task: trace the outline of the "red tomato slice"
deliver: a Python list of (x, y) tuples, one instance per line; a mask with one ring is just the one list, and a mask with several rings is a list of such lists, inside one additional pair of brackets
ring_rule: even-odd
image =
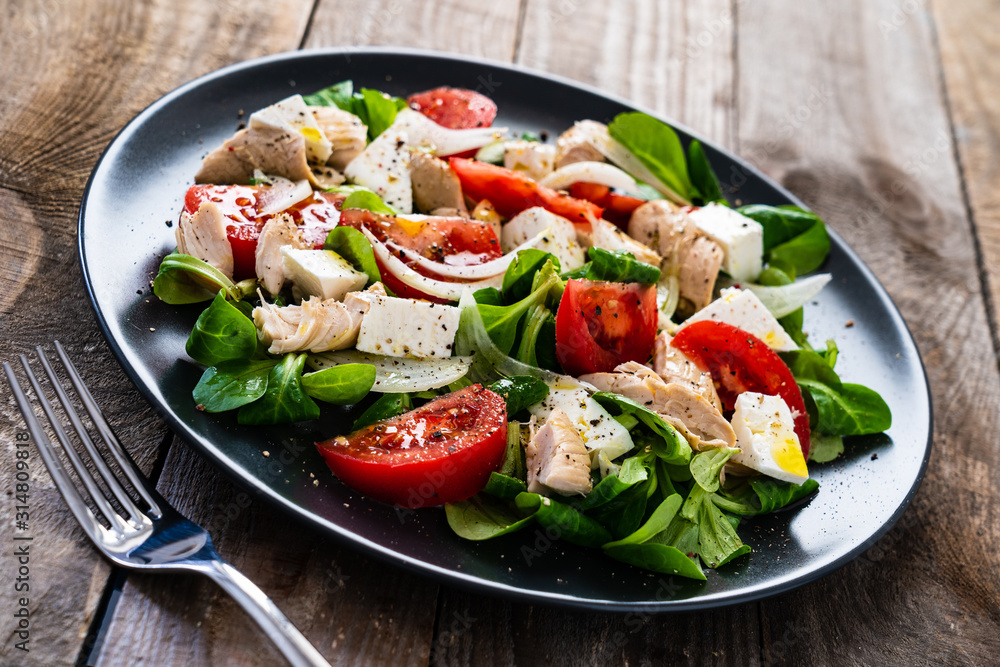
[(568, 191), (572, 197), (589, 201), (603, 208), (603, 217), (627, 232), (628, 223), (634, 210), (646, 202), (642, 199), (613, 192), (606, 186), (600, 184), (579, 182), (571, 185)]
[(762, 341), (746, 331), (722, 322), (706, 320), (690, 324), (679, 331), (671, 343), (697, 364), (701, 370), (711, 373), (720, 397), (726, 410), (733, 410), (737, 396), (746, 391), (779, 396), (788, 404), (794, 418), (794, 429), (799, 438), (803, 454), (808, 457), (810, 446), (809, 419), (800, 390), (790, 370), (777, 354)]
[(575, 198), (540, 185), (521, 173), (488, 163), (454, 157), (449, 159), (450, 166), (459, 177), (464, 194), (477, 202), (487, 198), (500, 214), (509, 218), (526, 209), (536, 206), (540, 206), (575, 223), (589, 226), (589, 215), (600, 219), (604, 209), (591, 202)]
[[(234, 258), (234, 280), (239, 280), (256, 277), (255, 264), (255, 251), (260, 231), (264, 224), (275, 215), (261, 215), (259, 211), (258, 194), (263, 186), (221, 185), (196, 185), (189, 188), (185, 196), (184, 210), (190, 214), (195, 213), (203, 202), (210, 201), (216, 203), (230, 222), (227, 226), (227, 236), (232, 247)], [(328, 232), (338, 224), (340, 214), (339, 210), (345, 195), (315, 191), (311, 196), (280, 213), (289, 213), (300, 227), (306, 240), (321, 248)]]
[(422, 113), (444, 127), (455, 129), (464, 129), (491, 126), (497, 114), (497, 106), (491, 99), (477, 92), (466, 89), (442, 87), (411, 95), (407, 100), (410, 107)]
[[(401, 217), (377, 214), (363, 209), (345, 209), (341, 215), (340, 224), (360, 229), (363, 225), (381, 241), (392, 241), (431, 260), (461, 266), (480, 264), (502, 256), (499, 241), (493, 228), (487, 223), (469, 219), (453, 217), (428, 216), (414, 220)], [(406, 285), (390, 272), (379, 261), (379, 267), (385, 285), (399, 297), (433, 300), (440, 303), (445, 302)], [(440, 279), (419, 267), (414, 267), (418, 272)]]
[(484, 487), (491, 473), (500, 467), (506, 450), (507, 428), (505, 399), (477, 384), (433, 400), (414, 410), (389, 420), (382, 421), (350, 434), (317, 443), (319, 451), (335, 475), (348, 485), (377, 500), (410, 508), (418, 508), (455, 502), (469, 498)]
[(574, 376), (597, 372), (610, 372), (619, 364), (629, 361), (647, 362), (652, 353), (658, 320), (655, 287), (651, 285), (630, 284), (573, 279), (568, 281), (556, 315), (556, 356), (564, 370)]

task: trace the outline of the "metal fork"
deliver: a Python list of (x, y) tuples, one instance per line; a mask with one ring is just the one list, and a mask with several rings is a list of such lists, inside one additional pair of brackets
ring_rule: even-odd
[[(57, 340), (55, 348), (68, 376), (93, 424), (126, 479), (148, 509), (141, 510), (99, 451), (41, 347), (36, 348), (40, 362), (75, 432), (91, 460), (89, 469), (69, 439), (64, 424), (57, 416), (24, 355), (19, 357), (35, 395), (93, 505), (107, 524), (102, 523), (90, 508), (64, 467), (54, 445), (47, 436), (10, 364), (3, 362), (5, 373), (30, 434), (54, 482), (87, 535), (107, 558), (121, 567), (149, 572), (193, 571), (208, 576), (239, 602), (282, 652), (291, 664), (297, 666), (330, 666), (321, 655), (256, 585), (218, 555), (206, 530), (185, 518), (166, 502), (144, 478), (118, 440), (60, 344)], [(99, 487), (91, 469), (99, 476), (121, 509), (116, 509)]]

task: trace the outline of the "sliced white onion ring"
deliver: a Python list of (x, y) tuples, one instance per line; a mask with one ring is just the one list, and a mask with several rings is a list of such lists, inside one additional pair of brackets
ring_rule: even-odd
[(583, 137), (603, 154), (607, 159), (616, 164), (629, 174), (646, 183), (675, 203), (682, 205), (690, 205), (689, 201), (685, 199), (662, 182), (628, 149), (610, 136), (607, 126), (593, 121), (578, 122), (575, 126)]
[(386, 268), (390, 272), (403, 283), (426, 294), (434, 297), (451, 301), (458, 301), (466, 288), (475, 290), (485, 287), (501, 287), (503, 278), (503, 274), (475, 282), (459, 283), (438, 280), (421, 275), (406, 265), (383, 243), (376, 238), (369, 230), (362, 226), (361, 230), (371, 244), (376, 256)]
[(593, 183), (624, 191), (637, 196), (641, 196), (634, 178), (620, 168), (608, 163), (589, 161), (580, 161), (560, 168), (544, 177), (539, 183), (543, 186), (555, 189), (565, 189), (576, 182)]
[(777, 318), (784, 317), (795, 311), (817, 295), (832, 278), (831, 274), (820, 274), (797, 280), (790, 284), (782, 286), (765, 286), (743, 283), (741, 286), (754, 292), (772, 315)]
[(260, 216), (273, 215), (287, 209), (312, 195), (313, 191), (307, 179), (294, 182), (285, 178), (269, 176), (272, 186), (260, 189), (257, 196)]
[(402, 255), (415, 264), (442, 277), (461, 280), (471, 280), (484, 279), (497, 276), (502, 276), (521, 250), (537, 247), (550, 231), (546, 229), (518, 246), (508, 253), (498, 258), (482, 264), (464, 266), (445, 264), (431, 260), (414, 251), (392, 242), (387, 242), (386, 246), (397, 256)]
[(466, 290), (458, 304), (462, 311), (459, 329), (455, 343), (455, 351), (461, 355), (473, 355), (473, 362), (469, 378), (478, 382), (489, 382), (496, 379), (495, 375), (506, 377), (521, 375), (533, 376), (543, 381), (552, 388), (560, 389), (583, 388), (591, 392), (598, 391), (593, 385), (575, 378), (523, 363), (505, 354), (494, 344), (486, 330), (471, 290)]
[(497, 128), (493, 127), (462, 129), (452, 129), (441, 126), (421, 113), (409, 108), (399, 110), (392, 126), (393, 130), (405, 130), (408, 135), (408, 143), (411, 148), (425, 147), (431, 149), (433, 155), (446, 156), (480, 148), (501, 138), (508, 131), (507, 127)]
[(458, 380), (465, 376), (472, 364), (472, 357), (459, 357), (424, 359), (401, 358), (365, 353), (354, 350), (344, 350), (308, 355), (307, 364), (316, 371), (343, 364), (358, 363), (373, 365), (376, 370), (376, 379), (371, 391), (386, 393), (418, 392), (442, 387)]

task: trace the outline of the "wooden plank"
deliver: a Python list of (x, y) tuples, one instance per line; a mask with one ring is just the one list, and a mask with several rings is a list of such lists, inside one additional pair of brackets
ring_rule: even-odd
[(712, 0), (708, 2), (661, 2), (641, 0), (612, 4), (591, 0), (531, 0), (528, 4), (517, 56), (518, 64), (548, 71), (591, 84), (605, 91), (622, 96), (686, 124), (722, 146), (732, 147), (734, 124), (734, 8), (730, 0)]
[[(724, 146), (733, 145), (733, 12), (729, 1), (660, 3), (638, 0), (622, 3), (570, 0), (528, 1), (517, 58), (519, 64), (567, 76), (631, 99), (688, 125)], [(434, 664), (676, 664), (700, 655), (705, 662), (721, 665), (750, 665), (759, 663), (757, 606), (745, 605), (717, 612), (668, 615), (579, 612), (519, 604), (471, 595), (444, 588), (433, 648)]]
[(953, 157), (949, 121), (943, 101), (931, 19), (923, 7), (897, 18), (905, 3), (854, 1), (825, 6), (823, 13), (795, 2), (740, 3), (738, 20), (739, 44), (739, 151), (800, 196), (846, 238), (884, 283), (912, 328), (928, 370), (935, 408), (935, 445), (927, 479), (901, 523), (864, 556), (838, 572), (796, 592), (762, 603), (763, 659), (776, 664), (988, 664), (996, 660), (1000, 614), (995, 507), (998, 499), (997, 449), (993, 445), (1000, 418), (996, 409), (1000, 383), (976, 267), (975, 251), (963, 202), (959, 171)]
[[(240, 14), (205, 2), (138, 3), (106, 1), (89, 3), (17, 2), (6, 4), (0, 40), (0, 79), (5, 83), (0, 102), (0, 257), (0, 357), (6, 360), (59, 336), (141, 468), (149, 472), (166, 433), (163, 423), (126, 380), (101, 337), (84, 292), (76, 252), (76, 217), (86, 179), (107, 142), (131, 117), (155, 99), (184, 81), (231, 62), (297, 46), (312, 6), (291, 1), (244, 3)], [(31, 531), (38, 556), (31, 562), (31, 663), (42, 665), (72, 665), (80, 652), (110, 570), (87, 541), (52, 485), (36, 452), (32, 451)], [(11, 443), (22, 422), (11, 400), (5, 399), (0, 406), (0, 441)], [(11, 664), (24, 658), (6, 633), (0, 649), (0, 663)], [(12, 543), (14, 502), (0, 508), (3, 540)], [(0, 571), (0, 587), (12, 592), (14, 567)], [(0, 476), (13, 480), (13, 456), (0, 459)]]
[[(162, 494), (177, 501), (179, 509), (211, 529), (221, 552), (264, 589), (328, 659), (337, 664), (427, 664), (431, 646), (438, 587), (428, 580), (378, 563), (349, 549), (335, 546), (306, 526), (290, 525), (284, 516), (256, 502), (243, 509), (249, 499), (182, 446), (171, 448), (159, 486)], [(190, 666), (223, 664), (268, 665), (282, 662), (280, 656), (248, 617), (210, 583), (187, 579), (181, 586), (167, 587), (161, 580), (133, 577), (128, 580), (115, 613), (100, 663), (111, 665), (139, 657), (155, 658), (157, 664)], [(510, 58), (513, 50), (518, 2), (500, 2), (485, 8), (458, 2), (431, 4), (350, 1), (322, 3), (314, 9), (305, 47), (351, 44), (386, 44), (456, 49), (477, 55)], [(237, 515), (219, 529), (219, 513), (241, 508)]]
[(340, 0), (320, 2), (313, 18), (305, 46), (310, 47), (341, 46), (371, 46), (382, 45), (427, 48), (510, 61), (514, 47), (519, 6), (518, 0), (495, 0), (485, 3), (456, 0), (414, 3), (397, 0)]
[[(994, 333), (1000, 330), (1000, 320), (996, 310), (1000, 301), (1000, 170), (996, 160), (1000, 147), (1000, 91), (995, 83), (1000, 79), (1000, 64), (995, 57), (1000, 50), (1000, 37), (983, 18), (996, 11), (996, 4), (981, 0), (956, 4), (932, 3), (941, 55), (944, 78), (954, 125), (954, 137), (963, 171), (965, 187), (980, 246), (981, 268), (985, 275), (991, 298)], [(886, 30), (895, 29), (895, 22), (906, 20), (909, 15), (905, 10), (893, 17), (894, 21), (887, 24)]]

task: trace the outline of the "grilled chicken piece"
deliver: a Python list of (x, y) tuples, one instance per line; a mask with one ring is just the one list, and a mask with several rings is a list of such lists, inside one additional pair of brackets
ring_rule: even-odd
[(732, 446), (737, 438), (730, 424), (713, 404), (684, 384), (666, 383), (657, 373), (637, 362), (631, 361), (617, 366), (614, 373), (597, 373), (580, 376), (581, 380), (592, 384), (600, 390), (617, 393), (637, 402), (655, 412), (679, 431), (696, 451), (707, 447)]
[(255, 252), (255, 273), (266, 291), (272, 294), (277, 294), (282, 288), (285, 278), (281, 248), (285, 246), (291, 246), (295, 248), (307, 248), (312, 247), (305, 240), (301, 231), (289, 214), (281, 214), (266, 222), (261, 230)]
[(578, 230), (578, 239), (581, 245), (588, 248), (595, 247), (611, 251), (623, 250), (634, 255), (637, 260), (660, 268), (662, 259), (660, 255), (648, 246), (636, 240), (608, 221), (601, 219), (592, 221), (590, 233)]
[(192, 256), (204, 261), (218, 269), (229, 278), (233, 278), (234, 262), (232, 248), (226, 233), (226, 218), (214, 202), (203, 202), (194, 214), (182, 212), (175, 233), (178, 252)]
[(585, 495), (592, 490), (590, 457), (582, 437), (564, 411), (557, 408), (547, 417), (544, 425), (531, 437), (526, 449), (528, 492), (549, 495), (554, 492), (563, 495)]
[(252, 125), (247, 129), (241, 130), (204, 158), (201, 168), (195, 176), (196, 183), (234, 184), (248, 184), (256, 168), (266, 174), (282, 176), (294, 181), (306, 179), (316, 186), (316, 180), (308, 164), (305, 138), (299, 133), (291, 133), (285, 129), (264, 125), (258, 126)]
[(296, 351), (318, 352), (343, 349), (355, 346), (363, 317), (370, 307), (369, 297), (385, 292), (380, 283), (376, 283), (367, 292), (353, 292), (346, 295), (344, 302), (339, 302), (334, 299), (322, 300), (317, 297), (310, 297), (297, 306), (277, 307), (266, 302), (261, 294), (262, 305), (253, 310), (253, 320), (258, 329), (258, 337), (264, 343), (270, 345), (268, 351), (272, 354), (283, 354)]
[(308, 106), (322, 133), (331, 144), (332, 152), (326, 163), (337, 170), (343, 171), (347, 164), (363, 151), (367, 143), (367, 128), (357, 116), (334, 106)]
[(576, 123), (557, 138), (556, 147), (555, 169), (558, 169), (569, 164), (586, 161), (604, 162), (604, 155), (584, 137), (581, 128), (590, 125), (604, 126), (602, 124), (592, 120), (583, 120)]
[(537, 182), (554, 171), (554, 166), (556, 155), (556, 147), (535, 141), (519, 140), (505, 141), (504, 148), (504, 168), (523, 173)]
[(459, 178), (445, 161), (420, 151), (416, 151), (411, 154), (409, 167), (413, 193), (413, 202), (416, 209), (422, 212), (429, 213), (439, 209), (451, 209), (456, 211), (455, 215), (468, 216)]
[(665, 260), (678, 268), (679, 293), (690, 305), (691, 312), (696, 312), (711, 302), (714, 285), (725, 254), (717, 243), (700, 231), (682, 210), (666, 200), (655, 200), (638, 207), (632, 214), (628, 229), (629, 235), (659, 252)]
[(702, 371), (684, 353), (670, 345), (672, 337), (664, 331), (659, 334), (655, 341), (652, 368), (666, 383), (675, 383), (689, 388), (703, 397), (713, 405), (721, 412), (722, 405), (710, 374)]

